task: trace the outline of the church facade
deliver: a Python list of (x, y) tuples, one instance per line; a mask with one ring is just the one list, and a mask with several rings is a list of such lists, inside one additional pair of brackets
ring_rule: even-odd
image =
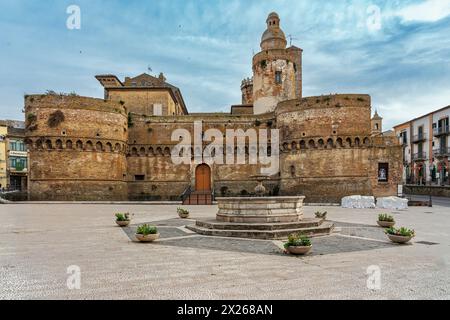
[[(173, 140), (172, 133), (180, 128), (195, 135), (195, 124), (201, 124), (202, 130), (215, 129), (226, 135), (227, 130), (277, 130), (279, 137), (278, 145), (279, 171), (268, 176), (264, 183), (270, 195), (306, 195), (306, 202), (337, 202), (344, 196), (356, 194), (381, 196), (394, 195), (401, 180), (402, 149), (395, 137), (382, 135), (381, 117), (371, 118), (371, 96), (363, 94), (345, 94), (302, 97), (302, 49), (293, 46), (287, 47), (286, 38), (280, 26), (280, 17), (272, 12), (267, 19), (267, 27), (261, 39), (261, 51), (253, 57), (253, 77), (245, 79), (241, 82), (242, 103), (231, 107), (230, 113), (189, 113), (180, 89), (168, 83), (162, 73), (157, 77), (145, 74), (122, 81), (113, 75), (97, 75), (97, 79), (104, 88), (104, 99), (57, 94), (25, 95), (26, 136), (30, 152), (29, 194), (32, 200), (183, 200), (186, 204), (209, 203), (217, 196), (236, 196), (251, 195), (258, 184), (254, 177), (260, 174), (265, 165), (260, 163), (254, 164), (203, 163), (196, 154), (198, 146), (192, 146), (191, 163), (175, 164), (171, 155), (178, 142)], [(230, 151), (237, 156), (240, 152), (248, 159), (251, 150), (248, 145)], [(200, 153), (209, 145), (202, 141)]]

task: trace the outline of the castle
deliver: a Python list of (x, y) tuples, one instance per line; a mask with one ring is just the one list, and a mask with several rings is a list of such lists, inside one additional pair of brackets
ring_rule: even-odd
[[(113, 75), (97, 75), (97, 79), (104, 88), (104, 99), (57, 94), (25, 95), (26, 137), (30, 152), (29, 196), (32, 200), (179, 200), (181, 196), (186, 204), (210, 203), (214, 196), (235, 196), (252, 194), (257, 183), (252, 177), (259, 174), (262, 164), (198, 164), (192, 156), (192, 163), (175, 165), (171, 158), (171, 152), (176, 144), (171, 138), (172, 131), (182, 128), (194, 133), (194, 122), (201, 122), (204, 129), (218, 129), (225, 135), (226, 129), (279, 129), (280, 139), (279, 172), (269, 177), (265, 185), (271, 195), (306, 195), (306, 202), (337, 202), (344, 196), (355, 194), (382, 196), (397, 194), (397, 184), (401, 181), (402, 149), (394, 137), (382, 136), (380, 116), (371, 119), (371, 99), (370, 95), (346, 94), (302, 97), (302, 49), (292, 46), (288, 47), (285, 35), (280, 27), (280, 17), (272, 12), (267, 19), (267, 27), (261, 39), (261, 51), (253, 57), (253, 77), (244, 80), (241, 85), (242, 104), (232, 106), (230, 113), (209, 113), (189, 114), (180, 90), (167, 82), (163, 74), (156, 77), (144, 74), (122, 81)], [(248, 153), (248, 148), (235, 151)]]

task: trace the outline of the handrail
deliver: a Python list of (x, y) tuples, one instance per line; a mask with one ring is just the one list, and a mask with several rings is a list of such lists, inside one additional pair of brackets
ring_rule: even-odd
[(190, 185), (189, 184), (183, 192), (181, 196), (181, 201), (183, 202), (191, 195), (192, 191), (192, 186)]

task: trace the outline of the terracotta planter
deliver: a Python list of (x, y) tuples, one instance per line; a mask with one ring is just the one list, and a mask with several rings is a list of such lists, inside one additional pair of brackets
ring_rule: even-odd
[(393, 227), (395, 224), (395, 220), (394, 222), (382, 221), (377, 221), (377, 222), (380, 227), (387, 228)]
[(178, 214), (180, 218), (185, 219), (189, 218), (189, 213), (185, 214), (186, 213), (180, 213)]
[(135, 234), (135, 237), (141, 242), (152, 242), (158, 239), (160, 235), (159, 233), (155, 234), (144, 235), (140, 234)]
[(119, 225), (121, 227), (126, 227), (130, 224), (130, 220), (126, 221), (118, 221), (116, 220), (117, 225)]
[(310, 252), (312, 246), (291, 246), (287, 248), (287, 249), (290, 254), (297, 255), (304, 255)]
[(411, 236), (402, 236), (387, 234), (388, 237), (392, 242), (402, 244), (409, 242), (413, 237)]

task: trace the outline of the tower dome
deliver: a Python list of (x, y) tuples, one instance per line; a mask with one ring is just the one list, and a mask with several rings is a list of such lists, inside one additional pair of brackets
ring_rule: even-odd
[(266, 21), (267, 25), (267, 29), (264, 32), (261, 39), (261, 50), (280, 49), (285, 49), (287, 44), (286, 38), (284, 33), (280, 27), (280, 19), (277, 13), (273, 12), (269, 14), (269, 15)]

